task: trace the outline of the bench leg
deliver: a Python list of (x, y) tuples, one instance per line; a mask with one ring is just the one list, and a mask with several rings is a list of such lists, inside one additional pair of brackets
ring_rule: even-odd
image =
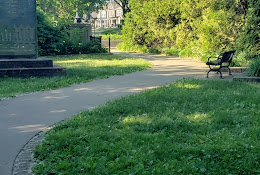
[(209, 78), (208, 75), (210, 74), (208, 73), (212, 71), (210, 69), (207, 73), (207, 77), (205, 78)]
[(229, 74), (230, 75), (232, 75), (230, 68), (228, 66)]
[(220, 73), (220, 79), (223, 79), (221, 71), (217, 71)]

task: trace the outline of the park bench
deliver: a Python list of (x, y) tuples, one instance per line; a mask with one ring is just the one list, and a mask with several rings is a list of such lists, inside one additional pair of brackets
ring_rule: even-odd
[[(232, 61), (233, 56), (235, 52), (235, 50), (230, 51), (226, 52), (225, 52), (221, 54), (217, 57), (209, 57), (207, 62), (206, 65), (208, 65), (210, 70), (209, 70), (207, 74), (207, 79), (208, 77), (209, 72), (214, 71), (218, 73), (220, 73), (220, 78), (222, 78), (222, 76), (221, 69), (223, 68), (227, 68), (229, 71), (229, 75), (233, 75), (231, 73), (231, 71), (229, 67)], [(215, 58), (215, 60), (212, 60), (212, 58)]]

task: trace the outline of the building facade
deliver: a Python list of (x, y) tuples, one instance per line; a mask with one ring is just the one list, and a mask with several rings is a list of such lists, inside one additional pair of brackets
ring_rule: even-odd
[(111, 28), (120, 26), (122, 24), (123, 16), (123, 11), (120, 5), (119, 5), (115, 2), (112, 0), (111, 1), (105, 4), (102, 10), (99, 10), (99, 11), (96, 16), (98, 17), (95, 20), (93, 19), (92, 18), (93, 22), (92, 24), (95, 24), (95, 27), (98, 28)]

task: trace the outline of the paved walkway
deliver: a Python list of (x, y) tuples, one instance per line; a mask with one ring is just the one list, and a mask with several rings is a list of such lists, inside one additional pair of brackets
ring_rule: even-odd
[(114, 76), (107, 79), (96, 80), (91, 82), (72, 86), (60, 89), (43, 92), (38, 92), (0, 101), (0, 175), (10, 175), (12, 171), (12, 165), (18, 153), (27, 142), (40, 131), (44, 130), (47, 127), (72, 116), (84, 110), (91, 109), (110, 100), (149, 89), (164, 85), (183, 78), (184, 77), (205, 77), (207, 68), (203, 62), (190, 59), (185, 59), (156, 55), (138, 54), (122, 53), (118, 52), (114, 54), (128, 55), (147, 59), (153, 63), (154, 67), (147, 70), (129, 74), (122, 76)]

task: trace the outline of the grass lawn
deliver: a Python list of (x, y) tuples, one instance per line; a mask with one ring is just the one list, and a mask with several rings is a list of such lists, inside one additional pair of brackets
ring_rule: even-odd
[(121, 29), (117, 28), (99, 28), (101, 29), (97, 29), (102, 32), (100, 35), (95, 35), (97, 36), (101, 36), (102, 38), (102, 40), (109, 40), (109, 36), (111, 40), (123, 40), (123, 36), (121, 32)]
[(121, 29), (119, 28), (101, 28), (97, 29), (97, 31), (101, 31), (103, 35), (104, 33), (104, 35), (111, 34), (117, 34), (121, 35), (122, 33), (121, 34)]
[(101, 174), (146, 175), (156, 174), (160, 175), (179, 174), (260, 174), (260, 84), (253, 84), (241, 82), (211, 81), (186, 79), (169, 85), (135, 95), (128, 96), (108, 103), (93, 110), (84, 112), (75, 116), (70, 120), (59, 124), (48, 132), (44, 142), (35, 149), (35, 157), (39, 162), (34, 168), (35, 174)]
[(110, 38), (111, 42), (113, 40), (123, 40), (123, 36), (122, 38), (123, 35), (115, 34), (111, 34), (105, 35), (101, 34), (99, 35), (95, 35), (97, 36), (101, 36), (102, 38), (102, 40), (109, 40), (109, 36)]
[(86, 55), (64, 56), (60, 56), (50, 57), (54, 60), (54, 64), (57, 64), (67, 68), (67, 75), (60, 77), (38, 78), (28, 78), (24, 79), (16, 78), (0, 78), (0, 99), (6, 97), (11, 97), (15, 96), (19, 94), (52, 89), (56, 89), (62, 87), (64, 87), (83, 82), (87, 82), (95, 79), (102, 78), (106, 78), (112, 75), (120, 75), (141, 70), (146, 69), (152, 65), (150, 63), (142, 59), (131, 58), (127, 57), (123, 57), (112, 55), (103, 55), (100, 54), (96, 55)]

